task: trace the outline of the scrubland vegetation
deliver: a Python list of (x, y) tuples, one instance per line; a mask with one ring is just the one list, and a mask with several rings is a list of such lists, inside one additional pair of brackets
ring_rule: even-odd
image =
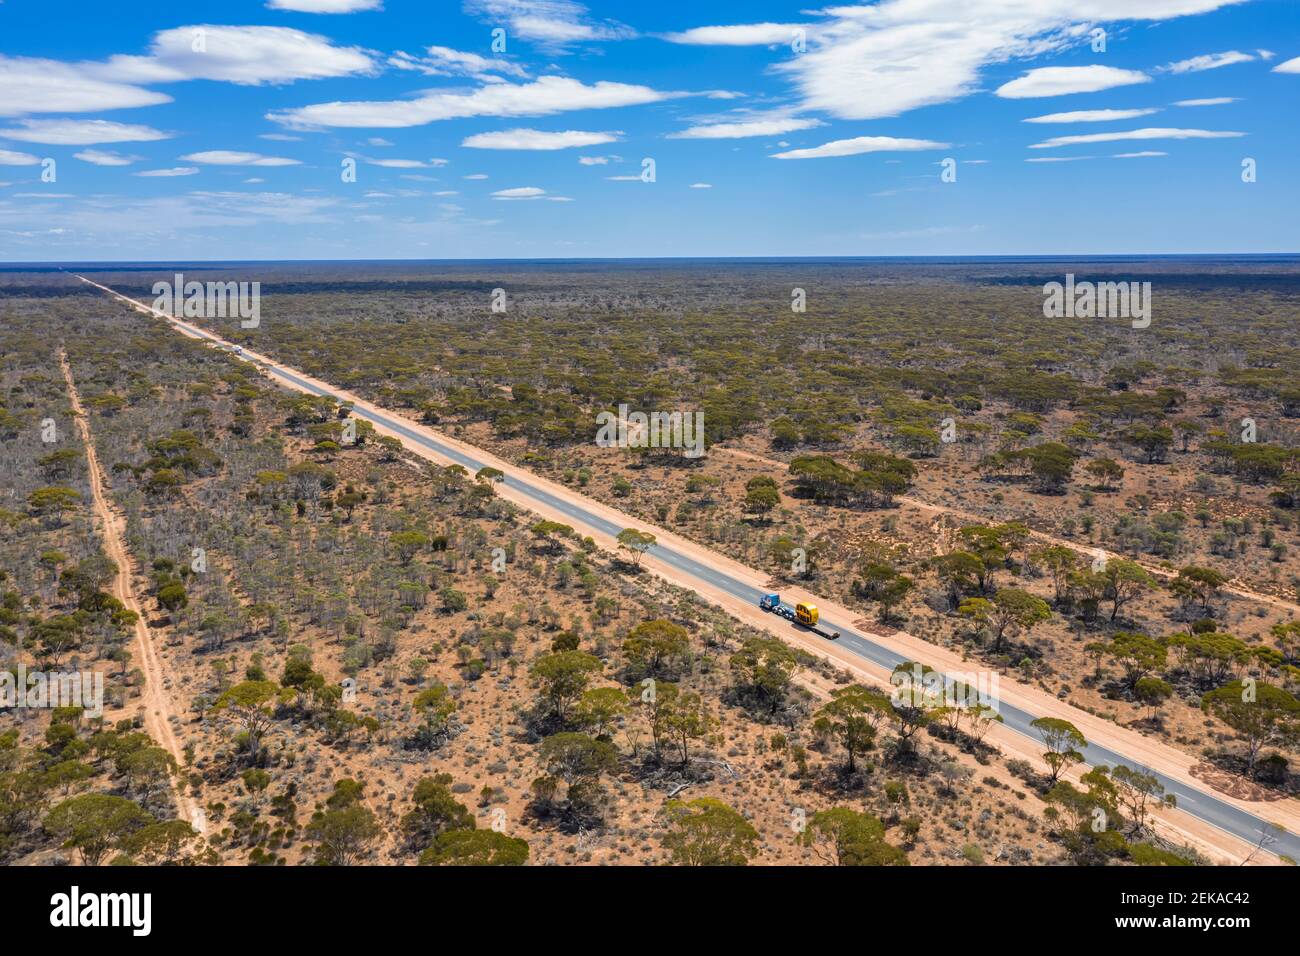
[[(111, 711), (101, 722), (73, 713), (20, 713), (0, 740), (0, 856), (9, 861), (76, 851), (84, 862), (171, 860), (259, 864), (826, 863), (1197, 863), (1197, 854), (1155, 837), (1149, 813), (1166, 795), (1139, 767), (1062, 779), (1083, 746), (1078, 730), (1065, 721), (1040, 726), (1050, 773), (1002, 757), (985, 739), (995, 714), (893, 706), (886, 695), (668, 585), (563, 526), (520, 511), (496, 495), (492, 477), (417, 461), (361, 423), (353, 444), (343, 438), (347, 408), (278, 390), (247, 365), (51, 275), (8, 276), (0, 309), (4, 661), (103, 669)], [(261, 329), (214, 325), (223, 335), (566, 483), (615, 507), (861, 611), (864, 628), (905, 630), (1197, 756), (1203, 782), (1248, 799), (1295, 799), (1300, 673), (1297, 282), (1285, 267), (1149, 264), (1157, 304), (1152, 327), (1041, 317), (1041, 286), (1056, 266), (1010, 276), (1003, 267), (785, 265), (762, 268), (438, 270), (376, 265), (334, 278), (302, 266), (265, 275)], [(57, 359), (66, 350), (115, 504), (125, 513), (136, 587), (161, 654), (187, 760), (174, 767), (131, 712), (145, 675), (132, 665), (132, 619), (102, 591), (113, 573), (95, 544), (84, 467)], [(595, 446), (595, 414), (623, 404), (644, 410), (703, 410), (708, 456)], [(176, 818), (172, 787), (205, 808), (206, 838)], [(149, 302), (150, 273), (101, 274), (96, 279)], [(491, 313), (490, 290), (509, 290), (510, 311)], [(808, 289), (808, 312), (790, 313), (792, 287)], [(40, 440), (49, 417), (61, 439)]]

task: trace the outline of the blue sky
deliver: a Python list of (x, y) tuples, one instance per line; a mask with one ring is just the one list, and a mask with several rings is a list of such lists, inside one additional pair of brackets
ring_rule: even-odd
[[(1300, 173), (1300, 4), (1286, 0), (890, 0), (821, 8), (759, 0), (742, 4), (547, 0), (283, 0), (163, 3), (0, 0), (0, 260), (1061, 254), (1297, 252)], [(1255, 163), (1255, 182), (1242, 182), (1246, 159)], [(642, 180), (646, 159), (654, 160), (654, 182)]]

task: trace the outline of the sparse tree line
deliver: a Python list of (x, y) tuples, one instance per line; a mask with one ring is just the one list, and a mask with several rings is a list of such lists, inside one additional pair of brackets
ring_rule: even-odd
[[(104, 676), (104, 708), (124, 706), (143, 683), (128, 646), (137, 617), (109, 592), (118, 567), (102, 553), (92, 518), (85, 452), (70, 413), (70, 400), (58, 361), (56, 336), (38, 333), (11, 313), (0, 325), (0, 480), (0, 663), (18, 693), (28, 692), (16, 679), (20, 664), (29, 672), (96, 671)], [(92, 702), (59, 700), (5, 712), (0, 730), (0, 861), (8, 862), (36, 849), (66, 849), (91, 866), (117, 857), (142, 862), (174, 862), (198, 850), (190, 824), (175, 819), (170, 793), (176, 762), (130, 719), (113, 723), (88, 715)], [(85, 694), (92, 683), (78, 680)]]
[[(1300, 745), (1300, 706), (1292, 690), (1300, 680), (1300, 623), (1293, 621), (1274, 625), (1271, 644), (1250, 644), (1220, 629), (1213, 617), (1228, 577), (1211, 568), (1188, 564), (1165, 583), (1133, 561), (1117, 558), (1097, 562), (1062, 544), (1030, 548), (1028, 527), (1012, 522), (994, 526), (970, 525), (960, 528), (955, 548), (929, 562), (929, 567), (945, 590), (948, 608), (973, 626), (971, 637), (991, 655), (1005, 654), (1012, 639), (1025, 645), (1032, 631), (1057, 614), (1076, 614), (1084, 623), (1122, 622), (1125, 610), (1144, 594), (1163, 587), (1180, 601), (1189, 619), (1185, 630), (1158, 637), (1131, 630), (1115, 630), (1108, 638), (1089, 643), (1085, 649), (1095, 663), (1093, 681), (1103, 682), (1106, 662), (1120, 669), (1112, 691), (1144, 708), (1153, 721), (1165, 703), (1175, 696), (1195, 702), (1234, 732), (1246, 750), (1242, 772), (1256, 775), (1260, 747), (1267, 743), (1291, 751)], [(882, 616), (894, 599), (887, 592), (904, 578), (887, 555), (875, 554), (863, 559), (856, 591), (865, 599), (882, 601)], [(1050, 580), (1052, 592), (1050, 601), (1004, 581), (1006, 574), (1025, 576), (1030, 571)], [(1264, 779), (1277, 784), (1286, 781), (1288, 763), (1283, 754), (1274, 754), (1263, 769)]]

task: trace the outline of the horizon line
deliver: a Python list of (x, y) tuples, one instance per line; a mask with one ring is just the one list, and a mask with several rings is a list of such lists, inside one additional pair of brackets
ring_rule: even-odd
[(938, 262), (979, 260), (1002, 261), (1032, 260), (1055, 261), (1070, 259), (1096, 260), (1105, 259), (1251, 259), (1300, 257), (1300, 251), (1272, 251), (1266, 252), (1032, 253), (994, 254), (834, 255), (600, 256), (583, 257), (544, 256), (532, 257), (395, 257), (248, 259), (193, 258), (180, 257), (171, 259), (74, 259), (0, 260), (0, 268), (27, 266), (160, 265), (179, 263), (229, 264), (261, 263), (270, 264), (351, 263), (485, 263), (634, 262), (698, 262), (873, 261), (877, 262), (928, 261)]

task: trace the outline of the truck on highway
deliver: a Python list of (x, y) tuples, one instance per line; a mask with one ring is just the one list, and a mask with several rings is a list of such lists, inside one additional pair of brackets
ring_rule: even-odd
[(794, 606), (782, 601), (779, 594), (771, 593), (763, 596), (759, 602), (760, 607), (764, 610), (782, 617), (819, 635), (832, 640), (840, 638), (840, 633), (819, 625), (819, 613), (816, 606), (806, 602), (799, 602)]

